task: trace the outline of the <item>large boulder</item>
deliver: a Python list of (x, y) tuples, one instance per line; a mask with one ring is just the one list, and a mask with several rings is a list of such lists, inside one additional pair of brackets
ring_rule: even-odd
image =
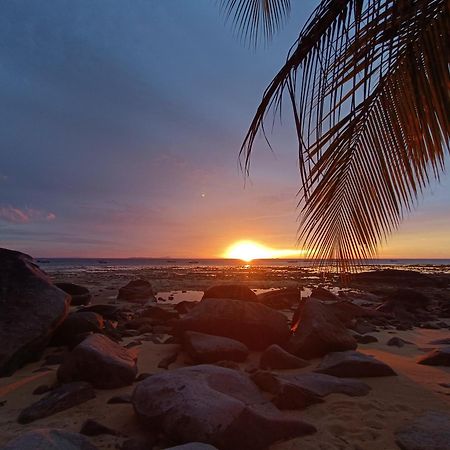
[(71, 305), (74, 306), (87, 305), (91, 302), (92, 296), (90, 292), (86, 287), (72, 283), (66, 282), (62, 282), (58, 283), (55, 283), (56, 286), (65, 292), (71, 295)]
[(439, 279), (435, 277), (415, 271), (410, 270), (388, 269), (376, 270), (367, 272), (363, 272), (352, 275), (351, 283), (355, 285), (374, 286), (387, 285), (407, 287), (411, 287), (440, 286), (441, 283)]
[(97, 450), (97, 447), (92, 444), (86, 437), (78, 433), (69, 432), (61, 429), (35, 429), (35, 430), (27, 432), (15, 438), (2, 447), (1, 450)]
[(396, 374), (390, 366), (372, 356), (355, 351), (346, 351), (344, 352), (339, 352), (331, 353), (325, 356), (316, 371), (320, 373), (341, 377), (353, 378), (356, 377), (376, 377), (396, 375)]
[(132, 398), (133, 408), (144, 427), (161, 431), (177, 443), (202, 442), (214, 445), (223, 450), (242, 448), (250, 450), (265, 449), (273, 442), (316, 432), (314, 427), (295, 418), (286, 417), (268, 402), (246, 373), (222, 367), (209, 365), (199, 365), (156, 374), (139, 383), (135, 389)]
[(226, 298), (245, 301), (256, 302), (257, 300), (257, 296), (251, 289), (246, 286), (242, 285), (226, 284), (228, 285), (219, 285), (213, 286), (207, 289), (204, 293), (202, 299), (211, 298), (217, 298), (221, 299)]
[(437, 348), (419, 358), (418, 363), (423, 365), (442, 366), (450, 366), (450, 346), (446, 346), (448, 347)]
[(29, 406), (22, 411), (18, 418), (18, 423), (25, 424), (49, 416), (61, 411), (66, 410), (72, 407), (85, 402), (95, 397), (95, 392), (91, 384), (84, 382), (74, 382), (72, 383), (64, 384), (52, 390), (45, 396), (38, 401)]
[(424, 294), (414, 289), (402, 288), (403, 289), (398, 289), (391, 293), (383, 299), (383, 304), (377, 308), (379, 311), (391, 313), (395, 313), (399, 311), (405, 311), (413, 313), (418, 309), (423, 309), (427, 307), (431, 300)]
[(30, 256), (19, 252), (0, 248), (0, 376), (7, 376), (28, 362), (37, 360), (50, 339), (53, 332), (64, 319), (68, 312), (70, 304), (70, 296), (53, 285), (47, 275), (41, 271)]
[(97, 334), (93, 334), (85, 339), (70, 352), (66, 356), (57, 373), (58, 380), (62, 382), (81, 381), (87, 381), (91, 383), (96, 387), (102, 389), (110, 389), (125, 386), (130, 384), (134, 381), (137, 371), (136, 360), (132, 353), (103, 335)]
[(241, 362), (247, 358), (249, 351), (247, 347), (242, 343), (230, 338), (220, 336), (216, 336), (195, 332), (187, 331), (184, 336), (184, 348), (192, 359), (197, 362), (204, 363), (212, 363), (223, 360)]
[(319, 287), (314, 288), (311, 293), (311, 297), (324, 301), (338, 301), (339, 299), (337, 296), (327, 289), (324, 288), (319, 286)]
[(257, 303), (231, 299), (204, 299), (173, 325), (178, 332), (195, 331), (207, 334), (229, 337), (244, 343), (251, 349), (262, 350), (272, 344), (281, 344), (288, 340), (289, 334), (289, 328), (287, 319), (283, 314), (261, 304)]
[(303, 301), (298, 310), (298, 321), (293, 325), (294, 332), (286, 346), (286, 350), (297, 356), (308, 359), (318, 357), (331, 352), (349, 350), (354, 350), (357, 346), (357, 342), (347, 329), (337, 313), (336, 308), (332, 305), (326, 305), (317, 300), (312, 298), (308, 298)]
[(263, 369), (279, 369), (277, 370), (302, 368), (308, 366), (309, 362), (295, 356), (286, 351), (278, 345), (274, 344), (266, 349), (261, 355), (260, 360), (260, 368)]
[(67, 345), (71, 347), (75, 345), (83, 339), (80, 339), (80, 335), (86, 335), (91, 332), (96, 333), (101, 332), (104, 327), (104, 322), (102, 316), (93, 312), (74, 312), (69, 314), (56, 331), (51, 342), (55, 345)]
[(450, 450), (450, 414), (445, 412), (433, 411), (428, 411), (404, 426), (395, 433), (396, 442), (402, 450)]
[(269, 307), (276, 309), (288, 309), (294, 306), (299, 304), (301, 297), (301, 288), (285, 288), (272, 290), (262, 293), (257, 296), (258, 301)]
[(154, 298), (154, 292), (152, 286), (148, 281), (141, 279), (137, 279), (131, 281), (126, 285), (120, 288), (118, 294), (117, 299), (135, 303), (145, 303), (149, 300)]
[(363, 396), (369, 393), (370, 387), (366, 384), (358, 380), (339, 378), (328, 375), (308, 372), (301, 374), (297, 373), (283, 374), (275, 374), (264, 371), (256, 371), (252, 376), (252, 380), (262, 389), (273, 394), (272, 402), (280, 409), (301, 409), (305, 408), (311, 404), (322, 402), (324, 397), (333, 393), (339, 393), (351, 396)]

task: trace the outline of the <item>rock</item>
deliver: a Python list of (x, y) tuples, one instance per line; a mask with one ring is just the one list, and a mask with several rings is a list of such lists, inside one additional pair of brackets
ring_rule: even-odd
[(352, 284), (374, 285), (378, 285), (382, 284), (398, 286), (411, 287), (439, 286), (439, 281), (428, 275), (415, 271), (391, 269), (387, 269), (383, 270), (378, 270), (358, 273), (353, 275), (351, 280)]
[(96, 436), (106, 434), (112, 435), (116, 435), (119, 433), (92, 419), (87, 419), (83, 424), (81, 428), (80, 433), (87, 436)]
[(360, 319), (355, 322), (350, 328), (357, 333), (361, 335), (365, 335), (364, 334), (378, 331), (376, 326), (375, 326), (366, 320), (362, 320)]
[(93, 312), (75, 312), (69, 314), (62, 324), (57, 329), (52, 339), (52, 345), (67, 345), (70, 347), (77, 345), (80, 341), (81, 336), (86, 336), (90, 333), (96, 333), (101, 332), (104, 326), (103, 317)]
[(135, 381), (138, 382), (142, 381), (151, 376), (153, 375), (150, 373), (140, 373), (140, 374), (136, 376)]
[(151, 285), (148, 281), (141, 279), (130, 281), (127, 285), (120, 288), (118, 294), (117, 299), (137, 303), (144, 303), (150, 299), (154, 299), (154, 293)]
[(111, 320), (118, 320), (121, 315), (121, 311), (120, 307), (114, 305), (102, 304), (97, 304), (95, 305), (87, 306), (79, 309), (77, 312), (92, 312), (101, 315), (103, 318)]
[(193, 442), (185, 444), (184, 444), (164, 449), (167, 450), (218, 450), (217, 448), (211, 445), (199, 442)]
[(388, 340), (386, 344), (389, 346), (403, 347), (406, 344), (411, 344), (411, 342), (404, 340), (398, 337), (392, 337), (392, 338)]
[(376, 337), (369, 335), (361, 335), (355, 334), (353, 336), (358, 343), (365, 344), (371, 343), (378, 342), (378, 340)]
[(35, 430), (27, 432), (15, 438), (0, 449), (2, 450), (99, 450), (86, 437), (80, 434), (57, 429), (35, 429)]
[(168, 370), (169, 366), (177, 360), (179, 353), (179, 349), (175, 350), (167, 356), (162, 359), (158, 364), (158, 368), (160, 368)]
[(446, 347), (435, 349), (423, 356), (419, 358), (418, 363), (423, 365), (442, 366), (450, 366), (450, 346)]
[(146, 439), (140, 438), (134, 438), (125, 440), (120, 448), (122, 450), (148, 450), (152, 449), (157, 442), (157, 435), (149, 435)]
[(70, 303), (70, 296), (53, 285), (47, 275), (38, 268), (31, 257), (22, 253), (0, 248), (0, 376), (9, 376), (16, 370), (29, 362), (38, 360), (43, 350), (48, 343), (53, 332), (65, 318), (68, 312)]
[(395, 313), (399, 310), (410, 312), (414, 312), (418, 309), (423, 309), (427, 307), (430, 301), (428, 297), (420, 292), (413, 289), (404, 288), (398, 289), (384, 298), (383, 304), (376, 309), (383, 312)]
[(50, 391), (47, 395), (23, 410), (18, 417), (18, 423), (25, 424), (52, 415), (58, 412), (66, 410), (72, 407), (85, 402), (95, 397), (95, 393), (91, 384), (84, 382), (74, 382), (72, 383), (65, 384)]
[(173, 325), (178, 332), (195, 331), (202, 333), (228, 337), (242, 342), (252, 349), (261, 350), (272, 344), (282, 344), (289, 338), (289, 329), (287, 319), (283, 314), (261, 304), (253, 302), (228, 299), (212, 299), (206, 298)]
[(300, 306), (298, 312), (298, 321), (294, 326), (295, 331), (286, 346), (286, 350), (297, 356), (308, 359), (318, 357), (334, 351), (339, 351), (355, 349), (357, 347), (357, 343), (353, 336), (351, 335), (337, 315), (335, 309), (331, 309), (326, 305), (315, 299), (310, 298), (304, 300)]
[(109, 404), (124, 404), (131, 403), (131, 395), (129, 394), (121, 394), (123, 395), (119, 395), (111, 397), (107, 402)]
[(309, 362), (297, 357), (286, 351), (279, 346), (275, 344), (270, 346), (262, 353), (259, 366), (263, 369), (292, 369), (306, 367), (309, 363)]
[(264, 449), (274, 442), (316, 432), (314, 427), (299, 420), (285, 416), (267, 402), (255, 384), (242, 372), (211, 365), (199, 365), (172, 370), (156, 374), (136, 386), (132, 397), (132, 401), (136, 414), (144, 426), (158, 429), (176, 442), (202, 442), (214, 445), (223, 450), (242, 448), (248, 450)]
[(313, 289), (311, 293), (311, 297), (324, 301), (338, 301), (339, 299), (337, 296), (328, 290), (322, 287), (317, 287)]
[(212, 299), (210, 298), (222, 299), (227, 298), (237, 300), (253, 302), (257, 302), (258, 300), (257, 295), (250, 289), (246, 286), (242, 285), (235, 285), (232, 284), (228, 285), (219, 285), (213, 286), (207, 289), (204, 293), (202, 300), (207, 298)]
[(281, 289), (271, 290), (270, 291), (257, 295), (257, 301), (269, 307), (276, 309), (288, 309), (295, 305), (299, 304), (301, 296), (301, 288), (285, 288)]
[(194, 301), (181, 301), (173, 305), (174, 309), (180, 314), (185, 314), (198, 304), (200, 302)]
[(175, 311), (168, 310), (167, 308), (163, 308), (159, 306), (150, 306), (143, 310), (140, 314), (141, 317), (147, 317), (152, 319), (158, 322), (166, 322), (172, 319), (177, 319), (179, 316), (179, 312)]
[(402, 450), (450, 450), (450, 415), (444, 412), (432, 411), (428, 411), (400, 429), (395, 434), (396, 442)]
[(40, 385), (33, 391), (33, 395), (41, 395), (48, 392), (52, 390), (52, 388), (47, 385)]
[(212, 363), (223, 360), (227, 360), (241, 362), (247, 358), (249, 351), (247, 347), (240, 342), (230, 338), (220, 336), (216, 336), (195, 332), (189, 331), (184, 334), (184, 348), (192, 359), (196, 362), (203, 363)]
[(372, 356), (355, 351), (344, 351), (331, 353), (325, 356), (315, 372), (327, 374), (339, 377), (376, 377), (396, 375), (392, 368)]
[(430, 345), (450, 345), (450, 338), (442, 338), (444, 339), (440, 339), (434, 340), (429, 342)]
[(120, 387), (131, 384), (134, 380), (137, 372), (136, 360), (128, 350), (122, 347), (105, 336), (98, 334), (93, 334), (84, 340), (67, 355), (63, 363), (59, 368), (57, 374), (59, 381), (63, 382), (76, 381), (81, 380), (91, 382), (96, 388), (105, 389), (110, 389)]
[(276, 375), (269, 372), (259, 371), (252, 375), (252, 380), (262, 389), (274, 395), (272, 401), (279, 409), (302, 409), (312, 404), (322, 402), (324, 397), (332, 393), (340, 393), (352, 396), (363, 396), (368, 394), (370, 390), (369, 386), (361, 381), (334, 377), (329, 375), (315, 373), (291, 374)]
[(64, 354), (62, 353), (58, 353), (60, 354), (54, 354), (46, 356), (44, 360), (44, 364), (47, 365), (57, 365), (61, 364), (64, 358)]
[(85, 287), (71, 283), (62, 282), (58, 283), (55, 283), (56, 286), (71, 296), (71, 305), (73, 306), (88, 305), (91, 301), (92, 297), (89, 290)]

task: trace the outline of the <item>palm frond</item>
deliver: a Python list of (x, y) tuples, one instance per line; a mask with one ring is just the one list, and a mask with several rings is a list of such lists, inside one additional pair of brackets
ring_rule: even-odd
[(253, 43), (256, 47), (259, 39), (267, 41), (276, 33), (283, 24), (290, 11), (290, 0), (220, 0), (219, 4), (226, 20), (232, 19), (233, 26), (245, 42)]
[(266, 90), (241, 149), (247, 172), (255, 139), (263, 124), (268, 111), (280, 109), (283, 96), (287, 95), (291, 105), (298, 137), (300, 170), (301, 174), (299, 244), (308, 251), (309, 256), (321, 264), (335, 261), (341, 271), (352, 270), (354, 264), (375, 256), (379, 245), (396, 227), (431, 179), (438, 178), (449, 150), (450, 82), (448, 59), (450, 52), (450, 17), (446, 0), (323, 0), (302, 31), (285, 64)]

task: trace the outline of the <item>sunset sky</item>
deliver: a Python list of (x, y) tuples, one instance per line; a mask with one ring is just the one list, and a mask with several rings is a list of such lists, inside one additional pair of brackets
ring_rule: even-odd
[[(220, 257), (231, 243), (249, 238), (274, 249), (293, 249), (296, 243), (296, 193), (298, 189), (297, 148), (287, 109), (282, 126), (276, 125), (271, 138), (274, 154), (260, 138), (252, 162), (251, 175), (246, 184), (238, 166), (238, 150), (264, 89), (283, 62), (287, 52), (317, 1), (294, 2), (289, 23), (270, 45), (252, 51), (242, 45), (220, 15), (214, 0), (107, 0), (15, 0), (2, 2), (0, 21), (0, 93), (1, 97), (0, 208), (0, 246), (22, 250), (35, 256), (126, 257)], [(380, 258), (450, 258), (450, 174), (443, 174), (441, 184), (434, 184), (380, 252)]]

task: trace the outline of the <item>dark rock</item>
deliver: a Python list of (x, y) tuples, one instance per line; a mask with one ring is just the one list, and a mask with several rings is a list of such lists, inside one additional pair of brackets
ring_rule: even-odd
[(292, 369), (306, 367), (309, 363), (309, 362), (297, 357), (286, 351), (279, 346), (275, 344), (273, 344), (266, 349), (262, 354), (260, 360), (260, 368), (265, 369)]
[(2, 447), (2, 450), (99, 450), (86, 437), (80, 434), (57, 429), (35, 429), (35, 430), (27, 432), (15, 438)]
[(339, 377), (375, 377), (396, 375), (392, 368), (372, 356), (355, 351), (347, 351), (343, 352), (339, 352), (331, 353), (325, 356), (315, 372), (327, 374)]
[(134, 340), (125, 345), (124, 348), (128, 348), (126, 349), (132, 348), (137, 346), (142, 345), (142, 341), (140, 340)]
[(120, 287), (118, 295), (116, 299), (130, 301), (128, 302), (144, 303), (150, 299), (154, 299), (154, 293), (151, 284), (147, 281), (142, 279), (138, 279), (129, 282), (126, 286)]
[(204, 363), (213, 363), (222, 360), (227, 360), (241, 362), (247, 358), (249, 351), (247, 347), (240, 342), (230, 338), (220, 336), (216, 336), (195, 332), (189, 331), (184, 334), (184, 348), (189, 355), (195, 362)]
[(240, 449), (253, 450), (266, 448), (274, 442), (316, 432), (314, 427), (299, 420), (285, 416), (268, 403), (255, 384), (243, 372), (210, 365), (198, 365), (156, 374), (136, 386), (132, 399), (135, 411), (142, 424), (146, 427), (159, 429), (176, 442), (202, 442), (212, 444), (223, 450)]
[(136, 376), (135, 381), (138, 382), (142, 381), (149, 377), (153, 375), (154, 374), (146, 373), (140, 373), (140, 374)]
[(88, 305), (91, 301), (92, 297), (89, 290), (85, 287), (76, 284), (70, 283), (62, 282), (60, 283), (55, 283), (56, 286), (71, 296), (71, 305), (73, 306)]
[(312, 404), (322, 402), (324, 397), (332, 393), (340, 393), (352, 396), (363, 396), (368, 394), (370, 390), (369, 386), (361, 381), (334, 377), (329, 375), (314, 373), (292, 374), (276, 375), (269, 372), (259, 371), (252, 375), (252, 380), (262, 389), (274, 395), (272, 401), (279, 409), (302, 409)]
[(450, 366), (450, 346), (446, 347), (438, 348), (419, 358), (418, 363), (423, 365), (442, 366)]
[(157, 442), (157, 436), (153, 434), (145, 438), (133, 438), (125, 440), (120, 448), (122, 450), (148, 450), (152, 449)]
[(434, 340), (429, 342), (430, 345), (450, 345), (450, 338), (442, 338), (444, 339), (440, 339)]
[(352, 330), (359, 334), (364, 335), (364, 334), (378, 331), (376, 326), (365, 320), (359, 319), (352, 325), (350, 327)]
[(376, 285), (384, 284), (389, 285), (410, 287), (412, 286), (416, 287), (423, 286), (439, 286), (439, 282), (431, 276), (416, 271), (389, 269), (379, 270), (354, 274), (351, 281), (353, 284)]
[(114, 305), (102, 304), (98, 304), (89, 306), (80, 309), (76, 312), (92, 312), (101, 315), (103, 318), (111, 320), (118, 320), (121, 316), (121, 311), (120, 307)]
[(413, 289), (403, 288), (402, 289), (398, 289), (385, 297), (382, 305), (378, 307), (378, 311), (394, 313), (398, 314), (399, 310), (412, 313), (418, 309), (422, 309), (427, 307), (430, 301), (428, 297), (422, 293)]
[(33, 395), (41, 395), (48, 392), (52, 390), (52, 388), (47, 385), (40, 385), (33, 391)]
[(71, 383), (65, 384), (50, 391), (47, 395), (23, 410), (18, 417), (18, 423), (25, 424), (43, 418), (85, 402), (95, 397), (95, 393), (94, 390), (90, 384), (85, 382), (75, 382)]
[(198, 302), (194, 301), (181, 301), (173, 305), (174, 309), (180, 314), (185, 314), (198, 304)]
[(103, 389), (108, 389), (120, 387), (130, 384), (134, 381), (137, 371), (136, 361), (130, 352), (105, 336), (98, 334), (93, 334), (84, 340), (67, 355), (63, 363), (58, 370), (58, 379), (62, 382), (74, 381), (81, 380), (91, 382), (95, 387)]
[(392, 337), (392, 338), (388, 340), (386, 344), (389, 346), (403, 347), (406, 344), (411, 344), (411, 342), (404, 340), (398, 337)]
[(328, 290), (322, 287), (317, 287), (313, 289), (311, 293), (311, 297), (324, 301), (338, 301), (339, 299), (337, 296)]
[(88, 436), (95, 436), (107, 434), (112, 435), (116, 435), (119, 433), (92, 419), (87, 419), (82, 425), (80, 432), (80, 434)]
[(64, 354), (62, 353), (58, 354), (54, 354), (46, 356), (44, 360), (44, 364), (47, 365), (57, 365), (61, 364), (64, 358)]
[(131, 403), (131, 395), (127, 394), (121, 394), (123, 395), (118, 395), (110, 398), (107, 402), (109, 404), (124, 404)]
[(435, 411), (428, 411), (403, 427), (395, 433), (396, 442), (402, 450), (450, 450), (450, 416), (448, 413)]
[(38, 268), (31, 257), (22, 253), (0, 248), (0, 376), (8, 376), (28, 362), (38, 360), (43, 350), (48, 343), (53, 332), (64, 319), (68, 313), (70, 302), (70, 296), (53, 285), (47, 275)]
[(357, 347), (357, 343), (353, 336), (351, 335), (337, 315), (335, 310), (315, 299), (309, 298), (303, 301), (298, 310), (298, 322), (294, 325), (295, 331), (286, 346), (287, 351), (295, 355), (307, 359), (321, 356), (330, 352), (354, 349)]
[(240, 370), (240, 367), (236, 362), (232, 361), (222, 360), (224, 361), (220, 361), (213, 363), (216, 365), (222, 367), (228, 368), (234, 370)]
[(193, 331), (232, 338), (244, 343), (250, 348), (257, 350), (264, 350), (269, 344), (283, 344), (289, 337), (289, 329), (286, 317), (283, 314), (261, 304), (252, 302), (229, 299), (207, 299), (203, 300), (194, 308), (174, 324), (178, 332)]
[(438, 325), (434, 323), (431, 322), (421, 323), (421, 328), (428, 329), (439, 329), (442, 328)]
[(160, 368), (168, 370), (169, 366), (177, 360), (179, 354), (179, 350), (175, 350), (167, 356), (162, 359), (158, 364), (158, 368)]
[(257, 300), (267, 306), (276, 309), (288, 309), (295, 305), (299, 304), (301, 296), (301, 288), (284, 288), (269, 291), (258, 295)]
[(199, 442), (193, 442), (185, 444), (184, 444), (164, 449), (167, 450), (219, 450), (215, 447), (211, 445)]
[(168, 321), (172, 319), (176, 319), (179, 317), (179, 313), (176, 311), (172, 311), (162, 307), (158, 306), (150, 306), (143, 310), (140, 314), (141, 317), (147, 317), (159, 322), (164, 322)]
[(219, 299), (230, 299), (253, 302), (257, 302), (258, 298), (256, 294), (250, 289), (246, 286), (242, 285), (235, 285), (232, 284), (228, 285), (221, 285), (213, 286), (207, 289), (204, 293), (202, 299), (210, 299), (214, 298)]
[(96, 333), (101, 332), (104, 326), (103, 317), (93, 312), (75, 312), (69, 314), (62, 324), (57, 329), (52, 339), (53, 345), (67, 345), (71, 347), (78, 344), (81, 336), (85, 336), (89, 333)]
[(362, 344), (366, 344), (371, 343), (378, 342), (378, 340), (376, 337), (369, 335), (361, 335), (355, 334), (353, 336), (358, 343)]

